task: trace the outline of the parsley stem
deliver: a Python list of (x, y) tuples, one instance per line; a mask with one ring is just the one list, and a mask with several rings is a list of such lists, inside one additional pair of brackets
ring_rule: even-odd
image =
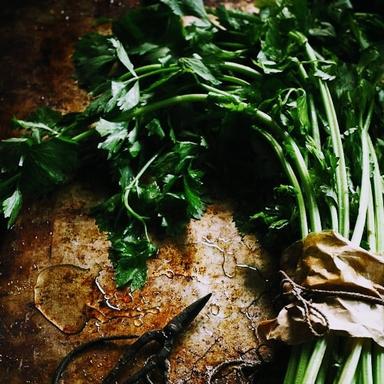
[[(137, 75), (143, 75), (149, 73), (154, 73), (155, 71), (159, 71), (156, 73), (162, 73), (163, 70), (175, 69), (177, 66), (176, 64), (172, 64), (169, 66), (165, 67), (161, 64), (152, 64), (143, 66), (134, 69)], [(117, 80), (122, 81), (127, 80), (135, 77), (129, 72), (122, 74)]]
[(173, 68), (163, 68), (155, 70), (141, 74), (136, 78), (132, 78), (132, 80), (139, 80), (158, 74), (163, 74), (173, 72), (177, 72), (178, 70), (178, 68), (171, 67)]
[(93, 129), (89, 129), (73, 137), (71, 140), (75, 142), (80, 142), (94, 135), (95, 134), (95, 130)]
[(151, 241), (150, 240), (147, 229), (147, 226), (145, 222), (146, 217), (141, 216), (137, 212), (133, 210), (129, 203), (129, 195), (131, 191), (133, 186), (138, 183), (138, 182), (142, 176), (153, 162), (155, 161), (159, 154), (157, 153), (149, 160), (147, 162), (141, 169), (128, 185), (125, 189), (123, 197), (123, 202), (129, 214), (135, 218), (143, 224), (145, 235), (149, 243)]
[(368, 135), (368, 143), (372, 162), (373, 166), (373, 189), (374, 203), (375, 219), (376, 241), (376, 247), (375, 251), (379, 253), (383, 251), (384, 247), (384, 238), (383, 233), (382, 226), (384, 222), (384, 211), (383, 190), (381, 174), (378, 161), (376, 154), (375, 149), (371, 140)]
[(329, 367), (331, 363), (333, 358), (334, 348), (336, 344), (336, 340), (337, 340), (335, 336), (327, 336), (326, 349), (324, 357), (322, 359), (320, 368), (316, 378), (316, 384), (324, 384), (327, 382), (327, 378), (329, 370)]
[(305, 376), (307, 366), (310, 359), (311, 353), (313, 349), (313, 344), (312, 342), (308, 342), (306, 343), (301, 345), (300, 357), (299, 358), (297, 368), (296, 375), (294, 383), (297, 384), (307, 384), (303, 381)]
[(335, 381), (336, 384), (349, 384), (353, 381), (360, 357), (363, 345), (363, 339), (357, 338), (352, 341), (352, 348), (345, 362), (339, 377)]
[[(349, 197), (347, 172), (343, 147), (340, 130), (336, 113), (332, 98), (327, 84), (319, 78), (318, 83), (330, 130), (332, 144), (335, 154), (338, 159), (338, 163), (336, 169), (336, 179), (338, 199), (339, 215), (339, 230), (344, 237), (349, 238)], [(307, 40), (305, 46), (308, 57), (312, 61), (314, 66), (316, 66), (317, 58), (315, 52)]]
[(316, 381), (328, 344), (328, 338), (323, 337), (317, 340), (315, 344), (314, 349), (310, 358), (307, 366), (305, 372), (302, 382), (304, 384), (314, 384)]
[(272, 135), (264, 130), (257, 128), (254, 129), (259, 133), (270, 143), (278, 157), (287, 176), (295, 191), (299, 212), (301, 235), (304, 238), (308, 233), (308, 227), (306, 210), (305, 203), (302, 191), (298, 180), (291, 166), (288, 162), (284, 155), (284, 151), (277, 141), (274, 139)]
[(360, 370), (361, 376), (360, 380), (361, 384), (373, 384), (372, 354), (371, 347), (373, 342), (369, 339), (364, 339), (362, 352), (361, 357), (361, 368)]
[(245, 74), (246, 75), (253, 78), (260, 79), (261, 77), (261, 73), (252, 68), (248, 66), (233, 62), (228, 61), (221, 64), (221, 67), (237, 73)]
[(367, 222), (366, 226), (367, 240), (369, 247), (370, 250), (375, 251), (376, 249), (376, 239), (377, 235), (376, 232), (375, 219), (374, 204), (373, 193), (371, 183), (369, 185), (369, 196), (367, 212)]
[(153, 112), (159, 109), (165, 108), (173, 105), (185, 103), (200, 102), (206, 101), (208, 97), (208, 94), (186, 94), (184, 95), (180, 95), (172, 97), (156, 102), (147, 105), (142, 107), (140, 107), (133, 111), (130, 115), (132, 117), (137, 117), (141, 115)]
[(376, 384), (380, 384), (384, 382), (384, 351), (383, 347), (379, 346), (378, 344), (374, 343), (373, 348), (373, 367), (374, 367), (373, 371), (373, 375), (374, 383)]
[(310, 175), (304, 159), (298, 146), (289, 133), (276, 124), (270, 116), (262, 111), (258, 110), (255, 113), (256, 118), (262, 123), (267, 125), (283, 139), (290, 155), (295, 165), (301, 181), (305, 195), (308, 200), (308, 206), (310, 225), (310, 231), (321, 231), (322, 228), (319, 210), (316, 200)]
[(314, 103), (313, 95), (309, 94), (308, 98), (309, 106), (310, 116), (312, 131), (312, 136), (316, 144), (318, 149), (321, 149), (321, 143), (319, 127), (318, 121), (315, 104)]
[(354, 244), (359, 245), (361, 242), (365, 226), (369, 199), (370, 189), (370, 171), (369, 150), (367, 132), (364, 128), (361, 133), (362, 162), (362, 167), (361, 176), (362, 174), (361, 182), (358, 213), (355, 226), (351, 240)]
[(229, 49), (242, 50), (247, 48), (245, 44), (240, 43), (236, 42), (218, 42), (217, 45), (224, 48), (225, 49)]
[(237, 85), (247, 86), (251, 84), (249, 82), (238, 77), (227, 75), (223, 75), (218, 78), (220, 79)]
[(365, 226), (369, 200), (370, 190), (370, 151), (368, 141), (368, 131), (371, 120), (374, 104), (372, 101), (370, 107), (366, 121), (361, 131), (361, 141), (362, 161), (361, 182), (359, 204), (358, 214), (353, 234), (351, 240), (354, 244), (359, 245), (361, 242)]
[(296, 345), (291, 348), (290, 356), (286, 372), (284, 379), (284, 384), (295, 384), (296, 374), (299, 359), (300, 355), (301, 345)]

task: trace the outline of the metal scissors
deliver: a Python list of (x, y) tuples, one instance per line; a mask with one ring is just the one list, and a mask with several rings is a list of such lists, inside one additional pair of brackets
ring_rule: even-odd
[[(125, 347), (123, 352), (118, 362), (103, 380), (101, 384), (134, 384), (145, 383), (150, 384), (162, 382), (167, 384), (169, 367), (168, 359), (176, 340), (180, 334), (184, 332), (202, 310), (212, 295), (211, 293), (194, 302), (168, 322), (163, 329), (146, 332), (133, 343)], [(112, 336), (91, 341), (78, 347), (65, 357), (57, 368), (52, 383), (58, 384), (61, 376), (71, 360), (80, 353), (89, 348), (102, 343), (125, 338), (132, 338), (129, 336)], [(132, 374), (130, 377), (119, 380), (140, 351), (147, 347), (153, 343), (157, 343), (158, 347), (157, 351), (149, 355), (141, 369)], [(157, 374), (154, 380), (153, 374)]]

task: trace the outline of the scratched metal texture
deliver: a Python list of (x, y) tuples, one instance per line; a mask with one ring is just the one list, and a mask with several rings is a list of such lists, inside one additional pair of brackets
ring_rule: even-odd
[[(90, 208), (104, 197), (105, 191), (80, 178), (60, 191), (26, 206), (13, 230), (2, 236), (0, 247), (0, 382), (31, 384), (49, 383), (55, 368), (63, 356), (79, 344), (97, 337), (118, 334), (137, 334), (164, 326), (168, 320), (190, 303), (209, 292), (214, 292), (211, 301), (177, 345), (170, 359), (170, 384), (203, 384), (212, 376), (212, 383), (247, 383), (233, 366), (225, 363), (239, 359), (251, 364), (259, 362), (255, 349), (260, 343), (254, 331), (257, 321), (272, 316), (264, 279), (274, 273), (271, 259), (253, 236), (239, 234), (233, 221), (231, 205), (227, 203), (216, 203), (210, 206), (202, 220), (189, 223), (184, 236), (160, 242), (160, 253), (149, 262), (149, 279), (143, 290), (131, 294), (128, 289), (118, 290), (114, 285), (112, 268), (108, 259), (108, 242), (105, 234), (101, 233), (90, 213)], [(54, 0), (48, 1), (14, 1), (10, 6), (2, 8), (0, 16), (0, 99), (2, 107), (0, 114), (0, 135), (6, 137), (10, 131), (9, 119), (14, 115), (23, 118), (39, 105), (47, 105), (62, 111), (81, 111), (88, 102), (88, 95), (78, 87), (74, 78), (71, 58), (74, 42), (83, 34), (96, 29), (95, 19), (102, 16), (116, 17), (128, 6), (134, 6), (136, 1)], [(37, 308), (34, 295), (37, 279), (45, 269), (65, 264), (80, 267), (87, 275), (87, 285), (66, 280), (59, 273), (57, 279), (50, 277), (38, 288), (45, 292), (62, 292), (63, 297), (77, 291), (85, 304), (80, 306), (85, 321), (75, 333), (64, 332), (46, 318), (60, 309), (68, 314), (68, 319), (59, 318), (59, 323), (71, 322), (74, 311), (65, 300), (55, 300), (42, 294)], [(98, 383), (116, 361), (122, 348), (120, 343), (105, 348), (91, 351), (72, 364), (63, 378), (62, 383)], [(257, 266), (263, 276), (251, 269), (237, 265)], [(264, 378), (264, 382), (276, 382), (276, 374)], [(214, 369), (225, 367), (221, 376)]]

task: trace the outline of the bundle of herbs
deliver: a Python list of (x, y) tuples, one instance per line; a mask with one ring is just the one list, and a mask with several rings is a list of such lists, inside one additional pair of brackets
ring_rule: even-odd
[[(108, 232), (111, 243), (110, 257), (115, 268), (117, 285), (139, 289), (146, 281), (146, 260), (157, 252), (151, 233), (173, 233), (191, 218), (199, 218), (203, 212), (211, 181), (216, 179), (244, 204), (250, 223), (264, 227), (271, 237), (278, 235), (282, 246), (321, 229), (333, 229), (356, 244), (376, 252), (384, 251), (384, 210), (382, 176), (380, 169), (384, 112), (383, 56), (384, 18), (378, 14), (356, 11), (348, 0), (327, 1), (281, 0), (254, 13), (220, 7), (207, 10), (200, 0), (160, 0), (131, 10), (113, 24), (113, 35), (88, 34), (79, 40), (74, 56), (78, 80), (92, 95), (92, 101), (84, 112), (63, 115), (46, 108), (39, 109), (27, 121), (14, 119), (14, 125), (21, 129), (20, 135), (0, 142), (0, 197), (3, 216), (9, 228), (13, 225), (25, 199), (45, 194), (68, 180), (82, 167), (108, 169), (112, 195), (94, 210), (100, 227)], [(347, 348), (337, 348), (335, 339), (320, 338), (317, 342), (293, 348), (284, 383), (320, 383), (332, 381), (340, 383), (382, 383), (384, 379), (384, 353), (381, 348), (361, 339), (353, 340)], [(274, 152), (264, 150), (267, 144)]]

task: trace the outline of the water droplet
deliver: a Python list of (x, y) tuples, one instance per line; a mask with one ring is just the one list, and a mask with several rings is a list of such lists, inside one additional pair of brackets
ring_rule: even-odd
[(136, 320), (135, 318), (133, 322), (134, 326), (139, 327), (141, 327), (143, 324), (143, 322), (141, 318), (137, 318)]
[(167, 270), (166, 269), (165, 274), (169, 279), (172, 279), (174, 277), (175, 273), (171, 270)]
[(216, 316), (218, 315), (220, 311), (220, 307), (218, 305), (214, 304), (213, 303), (210, 307), (210, 311), (212, 315)]
[(156, 308), (150, 308), (146, 310), (146, 314), (158, 314), (160, 312), (160, 308), (158, 307), (154, 307)]

